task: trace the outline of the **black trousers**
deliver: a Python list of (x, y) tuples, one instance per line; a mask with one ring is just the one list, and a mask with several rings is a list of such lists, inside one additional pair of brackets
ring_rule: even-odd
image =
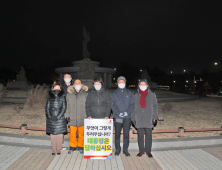
[[(152, 141), (152, 128), (138, 128), (137, 130), (138, 136), (138, 138), (139, 152), (145, 153), (143, 152), (150, 153), (151, 153)], [(144, 145), (144, 131), (145, 133), (145, 148)]]
[(127, 151), (129, 146), (129, 132), (131, 124), (131, 120), (130, 118), (128, 119), (123, 119), (123, 122), (122, 123), (116, 122), (116, 119), (114, 119), (115, 133), (115, 149), (118, 151), (122, 150), (121, 149), (120, 142), (120, 138), (122, 127), (123, 129), (123, 151)]

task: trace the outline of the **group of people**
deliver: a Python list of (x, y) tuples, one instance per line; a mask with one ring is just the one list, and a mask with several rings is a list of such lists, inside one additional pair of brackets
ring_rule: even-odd
[[(119, 155), (121, 151), (120, 140), (120, 136), (123, 127), (123, 153), (126, 156), (130, 156), (128, 151), (129, 143), (129, 132), (131, 124), (137, 129), (138, 135), (138, 140), (139, 152), (136, 156), (140, 157), (146, 153), (148, 157), (152, 157), (151, 151), (152, 143), (152, 128), (157, 125), (158, 107), (156, 96), (150, 89), (146, 79), (141, 79), (138, 84), (137, 92), (134, 96), (133, 92), (126, 88), (126, 77), (120, 76), (117, 80), (118, 88), (111, 93), (103, 86), (103, 81), (99, 76), (93, 80), (93, 86), (90, 91), (87, 86), (83, 85), (80, 79), (74, 80), (72, 85), (72, 78), (70, 74), (64, 74), (64, 85), (54, 84), (50, 90), (46, 106), (46, 132), (51, 138), (52, 150), (53, 148), (52, 155), (60, 155), (62, 148), (64, 136), (67, 132), (67, 123), (70, 129), (70, 138), (69, 142), (70, 148), (67, 154), (71, 154), (77, 150), (83, 154), (84, 152), (84, 119), (102, 119), (100, 118), (109, 119), (112, 110), (115, 129), (115, 155)], [(145, 147), (144, 144), (144, 133), (145, 135)], [(78, 140), (76, 139), (78, 134)]]

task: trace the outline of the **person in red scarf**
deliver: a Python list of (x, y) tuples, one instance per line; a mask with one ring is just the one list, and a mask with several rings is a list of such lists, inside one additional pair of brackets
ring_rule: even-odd
[[(137, 129), (138, 137), (139, 152), (136, 156), (140, 157), (146, 153), (149, 158), (153, 157), (151, 153), (152, 141), (152, 128), (156, 126), (157, 122), (158, 112), (158, 105), (156, 95), (149, 88), (149, 87), (148, 83), (146, 79), (141, 79), (138, 84), (138, 88), (137, 92), (134, 96), (135, 105), (132, 114), (132, 119), (131, 117), (132, 122)], [(144, 132), (145, 134), (145, 147), (144, 144)]]

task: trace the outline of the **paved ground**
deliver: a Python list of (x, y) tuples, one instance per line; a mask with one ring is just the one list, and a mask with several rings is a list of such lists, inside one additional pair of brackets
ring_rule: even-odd
[(50, 149), (19, 146), (4, 145), (0, 144), (0, 170), (26, 170), (24, 169), (33, 170), (54, 170), (59, 169), (63, 170), (67, 169), (80, 170), (122, 170), (126, 169), (127, 170), (158, 170), (177, 169), (198, 170), (196, 169), (205, 170), (203, 169), (212, 170), (222, 170), (222, 147), (218, 147), (198, 149), (169, 150), (161, 151), (152, 151), (154, 158), (148, 158), (145, 154), (140, 158), (136, 157), (137, 152), (130, 152), (132, 157), (126, 157), (122, 154), (119, 156), (115, 156), (111, 159), (105, 160), (91, 160), (83, 159), (83, 155), (78, 152), (74, 152), (72, 155), (68, 155), (66, 150), (62, 151), (61, 155), (52, 156)]

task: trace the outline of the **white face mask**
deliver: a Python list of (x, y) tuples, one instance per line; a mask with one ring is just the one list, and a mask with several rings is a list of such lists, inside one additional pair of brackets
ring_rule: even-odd
[(81, 85), (76, 85), (75, 88), (76, 90), (80, 90), (81, 89)]
[(147, 88), (147, 86), (140, 86), (139, 88), (143, 91), (145, 91)]
[(67, 83), (69, 83), (71, 80), (71, 78), (66, 78), (63, 80)]
[(125, 84), (124, 83), (120, 83), (119, 85), (118, 83), (118, 87), (122, 89), (125, 88)]
[(101, 89), (101, 85), (94, 85), (94, 86), (96, 90), (100, 90)]

